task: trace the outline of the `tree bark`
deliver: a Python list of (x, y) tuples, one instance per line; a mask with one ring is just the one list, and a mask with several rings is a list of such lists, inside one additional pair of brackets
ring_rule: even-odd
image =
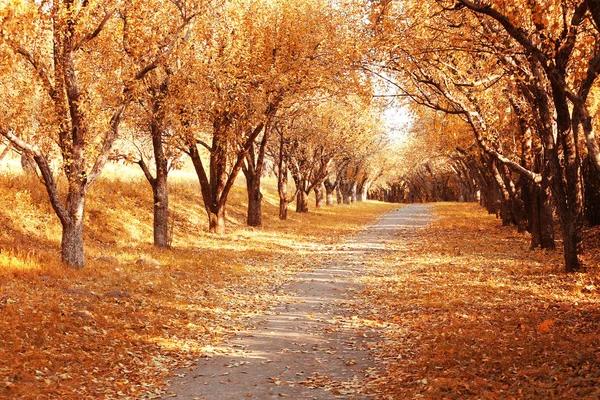
[(154, 212), (153, 228), (154, 230), (154, 245), (158, 247), (165, 248), (169, 246), (169, 204), (167, 178), (167, 174), (159, 174), (153, 186)]
[(164, 135), (163, 125), (164, 117), (162, 110), (163, 101), (167, 91), (169, 81), (166, 79), (157, 87), (152, 88), (153, 92), (151, 101), (152, 109), (152, 118), (149, 124), (150, 131), (150, 135), (156, 168), (156, 177), (153, 176), (147, 164), (141, 159), (137, 162), (152, 188), (153, 196), (153, 237), (155, 246), (161, 248), (166, 248), (170, 245), (169, 234), (169, 208), (168, 175), (169, 171), (167, 155), (165, 154), (163, 141)]
[(257, 227), (261, 227), (263, 223), (262, 220), (262, 202), (263, 196), (261, 192), (261, 180), (264, 168), (264, 163), (266, 148), (272, 130), (271, 119), (275, 113), (276, 108), (273, 107), (271, 113), (268, 113), (262, 138), (258, 146), (258, 151), (255, 151), (255, 147), (254, 143), (250, 146), (246, 155), (246, 160), (242, 170), (246, 178), (248, 199), (247, 222), (247, 226)]
[(314, 187), (314, 191), (316, 200), (316, 209), (321, 208), (323, 207), (325, 202), (323, 185), (319, 184)]
[(83, 237), (83, 224), (85, 197), (83, 191), (73, 190), (69, 192), (65, 206), (69, 216), (62, 224), (63, 232), (62, 230), (61, 251), (62, 261), (67, 264), (76, 268), (83, 268), (85, 265), (85, 259)]
[(288, 182), (288, 162), (289, 154), (286, 147), (286, 142), (283, 131), (276, 124), (274, 128), (279, 135), (279, 149), (278, 154), (277, 171), (279, 202), (279, 220), (286, 220), (288, 213), (288, 205), (290, 201), (287, 196), (288, 196), (287, 188)]
[(584, 160), (584, 167), (583, 171), (585, 188), (584, 192), (585, 196), (584, 200), (585, 210), (585, 218), (587, 223), (592, 226), (600, 225), (600, 174), (594, 167), (592, 161), (589, 157)]
[(540, 238), (540, 247), (543, 249), (547, 249), (554, 250), (556, 247), (555, 240), (553, 211), (550, 184), (546, 176), (544, 177), (539, 190), (540, 197), (539, 201), (540, 207), (539, 216), (541, 229)]
[[(566, 185), (565, 198), (564, 196), (565, 206), (561, 213), (561, 225), (562, 229), (566, 272), (578, 272), (582, 268), (579, 256), (582, 252), (583, 210), (583, 195), (581, 181), (581, 172), (579, 155), (577, 149), (575, 126), (570, 124), (569, 106), (565, 95), (553, 83), (552, 88), (557, 117), (558, 141), (563, 150), (564, 164), (564, 177)], [(558, 179), (561, 175), (555, 174), (554, 178)]]
[(325, 189), (326, 195), (326, 205), (329, 206), (334, 205), (335, 199), (335, 190), (337, 187), (337, 182), (333, 183), (328, 177), (324, 182)]
[(208, 216), (209, 220), (209, 232), (217, 234), (224, 234), (226, 225), (225, 214), (225, 207), (218, 207), (216, 212), (210, 212)]
[(71, 266), (78, 268), (83, 268), (85, 264), (85, 260), (83, 238), (83, 225), (82, 221), (73, 221), (73, 222), (63, 226), (61, 245), (61, 254), (63, 262)]
[(279, 212), (279, 219), (281, 220), (285, 220), (287, 219), (288, 207), (288, 203), (287, 199), (281, 198), (280, 197)]
[(244, 171), (245, 173), (247, 190), (248, 200), (247, 221), (247, 225), (253, 227), (262, 227), (262, 200), (263, 196), (260, 189), (260, 176), (258, 176), (254, 173)]
[(302, 189), (298, 191), (296, 201), (296, 212), (299, 213), (308, 213), (309, 211), (308, 195)]

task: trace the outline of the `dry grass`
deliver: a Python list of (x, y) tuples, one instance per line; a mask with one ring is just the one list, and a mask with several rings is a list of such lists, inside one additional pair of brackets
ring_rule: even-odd
[[(528, 237), (506, 227), (475, 204), (438, 204), (433, 207), (438, 219), (420, 233), (403, 232), (384, 259), (370, 265), (372, 274), (366, 294), (373, 319), (385, 325), (385, 339), (379, 344), (379, 354), (388, 369), (378, 382), (386, 398), (476, 399), (509, 398), (572, 399), (600, 397), (600, 337), (597, 332), (600, 319), (600, 280), (597, 273), (598, 258), (588, 257), (591, 273), (569, 275), (562, 273), (561, 254), (529, 249)], [(592, 245), (594, 235), (587, 234), (588, 255), (600, 254), (599, 248)]]
[[(207, 223), (196, 180), (189, 173), (181, 172), (171, 178), (171, 205), (175, 213), (173, 249), (160, 251), (152, 246), (152, 204), (150, 187), (136, 170), (126, 173), (110, 174), (92, 188), (87, 205), (85, 240), (88, 263), (85, 269), (77, 272), (64, 267), (59, 262), (60, 226), (49, 205), (43, 187), (35, 180), (12, 174), (0, 175), (0, 318), (0, 398), (73, 399), (100, 398), (143, 398), (158, 394), (165, 375), (206, 353), (225, 336), (239, 328), (247, 317), (272, 304), (280, 287), (299, 270), (312, 267), (313, 253), (324, 246), (335, 244), (393, 206), (374, 202), (353, 206), (337, 206), (301, 215), (291, 212), (289, 221), (277, 220), (277, 201), (272, 185), (267, 184), (264, 203), (265, 229), (245, 229), (245, 193), (241, 187), (234, 188), (228, 213), (229, 231), (221, 237), (205, 233)], [(161, 265), (137, 264), (136, 259), (155, 258)]]

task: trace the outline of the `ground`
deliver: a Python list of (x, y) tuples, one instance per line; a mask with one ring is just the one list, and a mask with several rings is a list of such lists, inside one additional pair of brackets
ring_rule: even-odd
[(241, 399), (245, 397), (264, 399), (287, 397), (298, 399), (313, 399), (320, 400), (342, 398), (365, 399), (374, 393), (367, 383), (377, 374), (378, 366), (369, 351), (379, 339), (379, 331), (363, 323), (366, 309), (359, 313), (362, 287), (359, 283), (365, 272), (364, 267), (371, 259), (380, 257), (387, 252), (386, 243), (393, 242), (398, 230), (409, 227), (417, 230), (429, 220), (428, 206), (410, 206), (391, 212), (380, 218), (375, 224), (343, 244), (320, 249), (321, 263), (320, 268), (297, 275), (292, 283), (284, 288), (288, 296), (266, 314), (251, 320), (248, 328), (201, 360), (195, 368), (179, 371), (168, 390), (169, 396), (184, 399)]
[(253, 229), (244, 227), (246, 194), (242, 185), (234, 187), (227, 212), (228, 233), (221, 236), (208, 234), (206, 216), (195, 177), (183, 171), (171, 175), (171, 206), (174, 225), (171, 249), (159, 250), (152, 247), (152, 196), (150, 188), (139, 171), (119, 171), (113, 174), (109, 171), (91, 190), (86, 206), (85, 239), (87, 262), (83, 270), (76, 271), (60, 264), (60, 226), (47, 201), (47, 195), (36, 177), (27, 178), (16, 174), (0, 174), (0, 248), (0, 398), (51, 399), (134, 399), (158, 397), (164, 392), (165, 378), (182, 366), (192, 365), (201, 356), (243, 327), (246, 319), (262, 312), (277, 301), (281, 288), (298, 272), (320, 266), (314, 257), (315, 249), (340, 243), (381, 214), (398, 206), (374, 202), (353, 206), (329, 207), (302, 215), (291, 212), (288, 221), (277, 220), (278, 198), (273, 184), (266, 180), (264, 191), (264, 229)]
[(393, 399), (414, 398), (448, 399), (485, 398), (593, 399), (600, 397), (600, 337), (597, 332), (600, 319), (600, 282), (598, 272), (600, 252), (591, 239), (597, 234), (588, 234), (588, 274), (564, 274), (560, 253), (529, 249), (528, 235), (517, 233), (513, 227), (505, 227), (475, 204), (438, 204), (432, 206), (436, 219), (416, 236), (411, 228), (402, 231), (386, 256), (368, 265), (364, 306), (372, 311), (370, 319), (380, 322), (384, 338), (377, 347), (376, 353), (386, 366), (379, 381), (380, 397)]
[[(155, 398), (174, 390), (177, 380), (205, 374), (188, 369), (217, 356), (218, 350), (248, 335), (252, 326), (271, 328), (269, 318), (286, 329), (285, 313), (294, 311), (307, 327), (304, 339), (318, 340), (317, 332), (359, 345), (327, 350), (321, 343), (304, 342), (282, 346), (295, 354), (319, 353), (320, 364), (340, 364), (335, 369), (355, 378), (343, 379), (334, 372), (307, 375), (294, 365), (294, 374), (268, 374), (267, 383), (286, 389), (275, 394), (284, 398), (290, 382), (333, 398), (564, 398), (597, 398), (600, 378), (599, 292), (597, 231), (586, 232), (587, 274), (563, 274), (560, 253), (528, 249), (528, 237), (502, 224), (475, 204), (430, 204), (431, 222), (422, 230), (406, 224), (386, 224), (398, 233), (386, 232), (386, 241), (373, 251), (347, 256), (356, 246), (362, 228), (379, 215), (398, 207), (374, 202), (329, 208), (300, 217), (292, 213), (290, 222), (276, 221), (276, 198), (265, 195), (266, 228), (257, 230), (243, 228), (243, 191), (234, 192), (229, 220), (230, 231), (219, 238), (202, 232), (204, 221), (197, 188), (181, 183), (174, 186), (175, 233), (173, 250), (156, 250), (151, 247), (151, 201), (143, 186), (119, 181), (102, 183), (90, 196), (86, 237), (89, 262), (83, 271), (68, 270), (57, 262), (57, 225), (39, 187), (16, 182), (0, 177), (0, 198), (6, 206), (0, 213), (4, 229), (0, 234), (0, 398), (71, 399)], [(310, 311), (293, 298), (322, 273), (333, 303), (320, 302)], [(248, 365), (242, 360), (228, 366), (242, 371)], [(261, 398), (254, 386), (243, 395)], [(122, 218), (111, 218), (120, 206)], [(330, 271), (350, 268), (350, 274)], [(243, 343), (239, 351), (252, 350)]]

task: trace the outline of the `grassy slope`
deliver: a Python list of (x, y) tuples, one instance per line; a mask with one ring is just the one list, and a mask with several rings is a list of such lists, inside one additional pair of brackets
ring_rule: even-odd
[(597, 330), (600, 317), (600, 247), (597, 242), (599, 233), (588, 232), (586, 243), (588, 252), (587, 263), (590, 268), (589, 274), (564, 274), (561, 253), (529, 249), (528, 235), (517, 233), (513, 227), (502, 227), (499, 221), (474, 204), (448, 204), (434, 205), (438, 219), (414, 238), (409, 231), (400, 236), (387, 257), (375, 261), (369, 266), (372, 274), (366, 294), (368, 307), (374, 311), (371, 318), (385, 327), (385, 339), (379, 343), (379, 352), (388, 369), (379, 381), (383, 398), (476, 399), (519, 399), (523, 398), (558, 399), (599, 398), (600, 394), (600, 337)]
[[(36, 180), (0, 172), (0, 333), (0, 398), (137, 398), (159, 392), (159, 385), (167, 373), (207, 352), (227, 334), (243, 324), (243, 319), (272, 303), (281, 285), (298, 271), (311, 266), (311, 256), (321, 248), (335, 244), (377, 216), (396, 206), (372, 202), (351, 206), (337, 206), (301, 215), (291, 212), (288, 222), (277, 220), (277, 201), (272, 183), (266, 185), (264, 207), (265, 229), (245, 229), (245, 193), (241, 185), (233, 190), (228, 211), (229, 232), (223, 236), (214, 236), (205, 232), (207, 221), (200, 199), (197, 180), (190, 173), (180, 172), (171, 179), (171, 206), (176, 216), (172, 250), (159, 250), (152, 247), (152, 202), (150, 189), (137, 170), (110, 173), (92, 188), (86, 208), (85, 244), (88, 263), (83, 271), (72, 271), (59, 263), (60, 225), (49, 205), (43, 188)], [(136, 259), (156, 258), (162, 266), (136, 264)], [(115, 256), (119, 262), (97, 260), (109, 256)]]

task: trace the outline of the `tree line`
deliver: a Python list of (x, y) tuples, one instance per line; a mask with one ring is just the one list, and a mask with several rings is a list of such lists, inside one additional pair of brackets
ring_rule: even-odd
[[(373, 84), (362, 68), (366, 54), (366, 11), (359, 3), (333, 5), (325, 0), (271, 1), (154, 0), (139, 2), (124, 0), (60, 0), (48, 1), (16, 0), (0, 5), (0, 83), (4, 95), (0, 99), (0, 133), (6, 144), (32, 160), (62, 227), (61, 253), (63, 262), (76, 268), (85, 266), (83, 237), (85, 202), (90, 187), (98, 180), (107, 162), (114, 159), (140, 166), (152, 191), (154, 206), (154, 245), (161, 247), (169, 246), (169, 173), (182, 165), (185, 156), (190, 159), (196, 172), (211, 232), (221, 233), (225, 231), (227, 198), (240, 171), (245, 178), (248, 196), (248, 226), (262, 226), (261, 179), (269, 168), (277, 176), (280, 201), (279, 217), (285, 220), (289, 203), (295, 200), (297, 212), (308, 212), (308, 193), (315, 192), (318, 207), (336, 201), (347, 203), (366, 198), (366, 192), (380, 172), (374, 161), (385, 147), (384, 130), (372, 102)], [(290, 176), (295, 186), (294, 194), (288, 191)]]
[[(556, 248), (555, 231), (560, 229), (567, 272), (581, 271), (582, 233), (585, 224), (598, 224), (600, 220), (600, 144), (597, 137), (600, 59), (600, 3), (596, 0), (541, 0), (537, 1), (469, 0), (393, 1), (385, 0), (377, 3), (372, 17), (378, 37), (378, 61), (371, 70), (396, 87), (399, 94), (431, 117), (443, 115), (451, 126), (443, 135), (457, 139), (453, 148), (447, 146), (442, 160), (413, 164), (400, 179), (374, 193), (374, 197), (405, 201), (425, 201), (435, 199), (473, 199), (478, 192), (482, 203), (492, 212), (498, 213), (505, 224), (513, 224), (532, 233), (532, 247)], [(426, 142), (439, 131), (430, 123), (422, 127), (425, 132), (417, 141)], [(471, 139), (465, 140), (465, 131)]]

